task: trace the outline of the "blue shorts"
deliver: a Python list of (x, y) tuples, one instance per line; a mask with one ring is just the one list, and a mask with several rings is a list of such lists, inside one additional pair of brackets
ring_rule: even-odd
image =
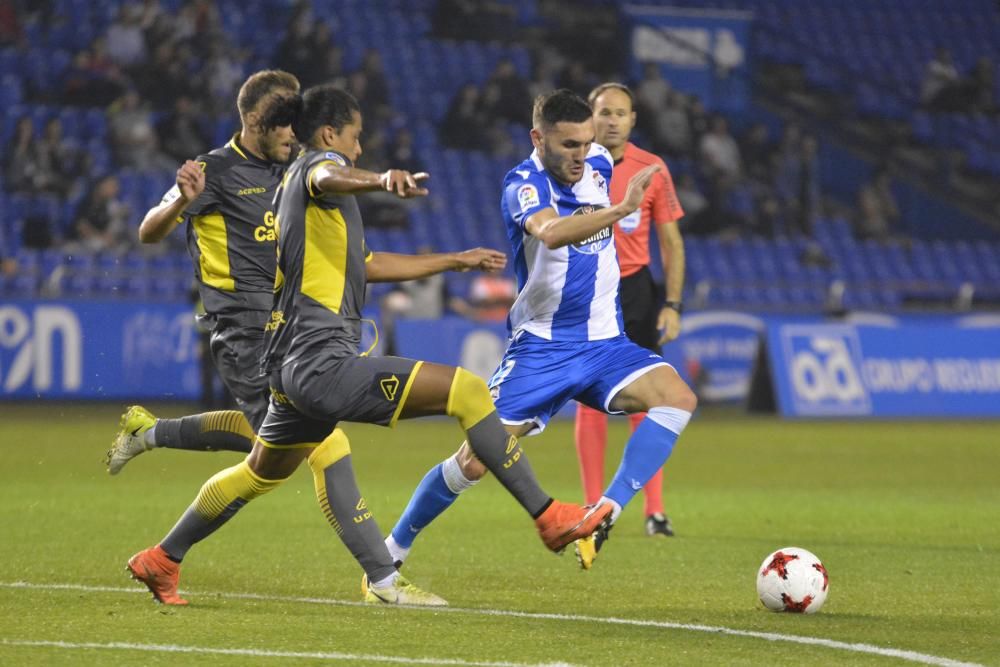
[(624, 335), (604, 340), (580, 342), (549, 341), (522, 331), (509, 346), (497, 370), (489, 383), (493, 399), (502, 422), (507, 425), (535, 424), (527, 435), (540, 433), (553, 415), (572, 399), (610, 414), (619, 414), (608, 409), (611, 401), (625, 387), (642, 375), (659, 366), (670, 366), (659, 355), (632, 342)]

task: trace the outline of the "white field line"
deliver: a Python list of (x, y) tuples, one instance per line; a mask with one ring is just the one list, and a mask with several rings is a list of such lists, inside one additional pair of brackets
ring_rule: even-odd
[(554, 663), (534, 664), (509, 662), (469, 661), (459, 659), (426, 657), (416, 658), (376, 654), (356, 654), (337, 652), (299, 652), (252, 649), (242, 649), (116, 642), (104, 643), (0, 639), (0, 646), (35, 647), (42, 647), (68, 649), (89, 649), (192, 654), (209, 654), (239, 656), (331, 660), (329, 661), (372, 662), (415, 665), (452, 665), (460, 667), (574, 667), (565, 663)]
[[(938, 667), (984, 667), (977, 663), (970, 663), (918, 652), (887, 648), (861, 643), (853, 643), (816, 637), (744, 630), (723, 627), (662, 621), (591, 616), (572, 614), (542, 613), (494, 609), (449, 607), (399, 607), (408, 610), (545, 620), (598, 623), (611, 625), (658, 628), (708, 633), (824, 647), (836, 650), (890, 657)], [(201, 591), (197, 595), (234, 599), (342, 606), (370, 606), (366, 603), (323, 598), (271, 595), (250, 593)], [(19, 582), (0, 582), (0, 588), (44, 590), (66, 590), (113, 593), (148, 593), (144, 588), (128, 587), (95, 586), (71, 584)]]

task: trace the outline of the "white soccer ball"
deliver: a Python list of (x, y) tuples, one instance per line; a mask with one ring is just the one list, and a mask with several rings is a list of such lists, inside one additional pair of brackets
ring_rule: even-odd
[(829, 592), (829, 578), (825, 567), (815, 555), (807, 550), (796, 547), (786, 547), (772, 553), (766, 557), (758, 570), (756, 584), (759, 598), (765, 607), (773, 611), (785, 611), (797, 613), (816, 613), (823, 605)]

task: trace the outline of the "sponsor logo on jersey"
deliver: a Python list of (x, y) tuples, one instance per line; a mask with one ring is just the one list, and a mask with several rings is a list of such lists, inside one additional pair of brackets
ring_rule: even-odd
[(250, 195), (263, 193), (267, 191), (266, 187), (255, 187), (243, 188), (237, 191), (237, 196), (246, 196)]
[[(574, 243), (572, 247), (579, 252), (587, 254), (595, 254), (606, 248), (611, 243), (613, 236), (612, 226), (608, 226), (598, 231), (589, 237), (581, 241)], [(593, 213), (605, 207), (596, 205), (584, 205), (574, 211), (572, 215), (585, 215)]]
[(532, 184), (524, 184), (517, 191), (517, 198), (521, 211), (524, 212), (531, 208), (536, 207), (540, 205), (540, 198), (537, 190)]
[(328, 152), (324, 154), (326, 158), (342, 166), (347, 166), (347, 162), (344, 157), (336, 153), (332, 152)]

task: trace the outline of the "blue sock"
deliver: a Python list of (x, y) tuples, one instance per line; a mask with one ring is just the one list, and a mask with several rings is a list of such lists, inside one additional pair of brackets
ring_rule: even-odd
[(689, 412), (673, 408), (658, 408), (650, 409), (646, 418), (641, 422), (627, 442), (620, 466), (604, 495), (624, 507), (666, 462), (680, 434), (690, 417)]
[(445, 481), (442, 464), (438, 464), (427, 473), (418, 486), (403, 513), (392, 531), (392, 536), (398, 545), (404, 548), (410, 548), (416, 536), (428, 525), (454, 502), (458, 495), (450, 490)]

